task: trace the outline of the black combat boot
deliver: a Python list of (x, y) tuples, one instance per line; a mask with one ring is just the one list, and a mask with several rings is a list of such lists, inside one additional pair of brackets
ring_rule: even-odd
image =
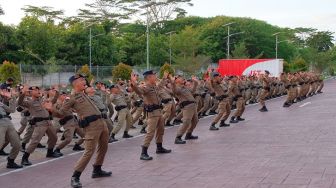
[(8, 156), (10, 154), (6, 153), (2, 148), (0, 151), (0, 156)]
[(30, 155), (29, 153), (25, 152), (22, 157), (21, 165), (25, 166), (29, 166), (33, 164), (28, 160), (28, 159)]
[(146, 128), (147, 127), (143, 127), (140, 132), (142, 134), (146, 134), (147, 133)]
[(86, 150), (78, 144), (75, 144), (73, 148), (73, 151), (81, 151)]
[(65, 138), (64, 134), (62, 134), (61, 139), (61, 141), (65, 140)]
[(142, 146), (142, 150), (140, 158), (140, 160), (143, 160), (148, 161), (153, 159), (153, 158), (149, 156), (147, 152), (148, 148), (149, 147)]
[(157, 148), (156, 153), (159, 154), (164, 154), (171, 153), (172, 150), (168, 149), (165, 149), (162, 145), (162, 143), (157, 143)]
[(238, 123), (239, 121), (234, 118), (236, 117), (232, 116), (230, 122), (231, 123)]
[(267, 106), (264, 106), (258, 111), (263, 112), (267, 112), (269, 110), (265, 107)]
[(116, 134), (112, 133), (110, 139), (109, 138), (109, 143), (117, 142), (119, 140), (115, 139), (115, 135)]
[(143, 119), (142, 121), (141, 118), (138, 122), (138, 125), (144, 125)]
[(168, 120), (165, 125), (165, 127), (171, 127), (175, 125), (171, 124)]
[(124, 131), (123, 138), (132, 138), (134, 136), (129, 135), (128, 132), (129, 131)]
[(21, 146), (20, 152), (21, 150), (21, 152), (25, 152), (26, 148), (26, 143), (22, 143)]
[(112, 173), (113, 172), (109, 171), (108, 172), (101, 169), (102, 166), (100, 165), (94, 165), (93, 167), (92, 178), (108, 177), (112, 175)]
[(187, 133), (185, 137), (185, 140), (194, 140), (198, 139), (198, 136), (191, 135), (193, 134), (191, 133)]
[(217, 124), (213, 123), (212, 123), (209, 129), (209, 130), (214, 131), (216, 131), (220, 129), (215, 126)]
[(186, 144), (186, 141), (182, 140), (182, 136), (177, 136), (175, 140), (175, 144)]
[(286, 102), (283, 104), (283, 107), (290, 107), (291, 106), (290, 103)]
[(61, 153), (60, 149), (56, 148), (54, 151), (55, 154), (58, 155), (63, 156), (63, 153)]
[(62, 156), (64, 154), (54, 152), (52, 147), (51, 149), (49, 149), (48, 148), (46, 157), (49, 158), (57, 158)]
[(210, 110), (209, 113), (209, 115), (213, 115), (217, 114), (215, 110)]
[(14, 160), (15, 159), (10, 159), (8, 156), (7, 160), (8, 160), (7, 164), (7, 168), (10, 169), (16, 169), (21, 168), (24, 166), (16, 164)]
[(74, 175), (71, 177), (71, 187), (76, 188), (82, 188), (82, 185), (80, 181), (81, 172), (76, 171), (72, 174)]
[(176, 118), (173, 122), (174, 125), (178, 125), (182, 123), (182, 121), (177, 119)]
[(237, 118), (238, 121), (245, 121), (245, 119), (240, 117), (239, 115)]
[(40, 143), (37, 145), (37, 148), (46, 148), (46, 146), (45, 146)]
[(230, 125), (231, 124), (226, 124), (224, 120), (221, 120), (220, 125), (220, 127), (229, 127)]
[(78, 139), (78, 137), (74, 131), (73, 138), (74, 139)]

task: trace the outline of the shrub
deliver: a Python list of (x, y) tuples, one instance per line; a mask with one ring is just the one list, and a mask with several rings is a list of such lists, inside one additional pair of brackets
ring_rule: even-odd
[(86, 76), (89, 83), (94, 77), (90, 71), (90, 69), (88, 65), (86, 63), (85, 65), (81, 67), (78, 71), (78, 73)]
[(3, 82), (4, 82), (10, 77), (14, 79), (14, 84), (16, 84), (20, 83), (21, 79), (20, 69), (19, 68), (15, 63), (7, 61), (4, 61), (2, 65), (0, 67), (0, 81)]
[(160, 75), (159, 75), (161, 79), (163, 77), (164, 73), (164, 72), (168, 72), (169, 74), (174, 75), (175, 72), (173, 68), (167, 63), (165, 63), (162, 67), (161, 65), (160, 71)]
[(121, 63), (118, 64), (118, 65), (114, 67), (112, 71), (113, 81), (115, 81), (119, 79), (124, 80), (130, 80), (131, 75), (132, 71), (132, 67), (128, 65)]

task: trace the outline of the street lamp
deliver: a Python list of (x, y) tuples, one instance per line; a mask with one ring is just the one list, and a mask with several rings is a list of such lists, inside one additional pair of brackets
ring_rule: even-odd
[(147, 53), (146, 51), (147, 56), (146, 61), (147, 66), (147, 70), (149, 70), (150, 66), (149, 68), (149, 41), (150, 43), (149, 39), (150, 41), (149, 36), (149, 7), (152, 5), (156, 4), (155, 2), (151, 2), (150, 0), (149, 1), (148, 3), (144, 5), (139, 7), (140, 8), (146, 8), (147, 21), (146, 22), (146, 37), (147, 37), (146, 41), (146, 45), (147, 45), (146, 49)]
[(278, 32), (272, 35), (273, 36), (277, 37), (276, 38), (276, 44), (275, 48), (276, 52), (276, 59), (278, 59), (278, 43), (279, 45), (278, 39), (278, 35), (282, 32)]
[(92, 23), (88, 25), (83, 28), (91, 27), (89, 29), (89, 68), (91, 73), (92, 69), (92, 39), (99, 36), (104, 35), (104, 33), (103, 33), (96, 35), (92, 36), (92, 30), (91, 26), (97, 23)]
[(228, 28), (228, 33), (226, 39), (227, 37), (227, 59), (230, 59), (230, 25), (234, 24), (236, 22), (231, 22), (222, 26), (225, 27), (227, 26)]
[(169, 51), (170, 55), (170, 66), (172, 63), (172, 34), (176, 33), (174, 32), (176, 31), (172, 31), (165, 34), (170, 36), (170, 45), (169, 43), (170, 49), (170, 53)]

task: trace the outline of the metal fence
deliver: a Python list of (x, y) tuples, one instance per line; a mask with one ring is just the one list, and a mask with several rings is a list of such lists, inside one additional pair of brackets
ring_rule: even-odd
[[(68, 84), (68, 78), (77, 72), (82, 66), (70, 65), (29, 65), (19, 64), (20, 70), (22, 83), (31, 85), (42, 86), (49, 86), (58, 84)], [(112, 71), (115, 66), (92, 66), (91, 73), (95, 76), (95, 80), (104, 81), (112, 80)], [(200, 70), (194, 73), (187, 73), (179, 70), (175, 68), (175, 71), (180, 74), (185, 74), (183, 75), (189, 76), (193, 74), (199, 74), (205, 71), (207, 67), (205, 67)], [(146, 69), (146, 67), (136, 66), (132, 66), (133, 70), (139, 74), (143, 73)], [(159, 71), (161, 67), (151, 67), (151, 69), (155, 71)]]

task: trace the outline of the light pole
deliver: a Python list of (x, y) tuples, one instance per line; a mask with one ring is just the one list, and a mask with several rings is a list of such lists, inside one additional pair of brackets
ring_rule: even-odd
[(90, 26), (89, 37), (89, 68), (91, 73), (92, 69), (92, 39), (99, 36), (104, 35), (103, 33), (96, 35), (92, 36), (92, 30)]
[(276, 53), (276, 59), (278, 59), (278, 43), (279, 45), (278, 39), (278, 35), (282, 32), (279, 32), (272, 35), (276, 37), (276, 43), (275, 47)]
[(170, 36), (170, 45), (169, 43), (170, 49), (169, 51), (170, 55), (170, 66), (172, 63), (172, 34), (176, 33), (174, 32), (176, 31), (172, 31), (165, 34)]
[(227, 59), (230, 59), (230, 25), (234, 24), (236, 22), (231, 22), (222, 26), (225, 27), (227, 26), (228, 28), (227, 38), (226, 36), (227, 39)]
[(146, 24), (146, 38), (147, 36), (146, 43), (147, 46), (146, 49), (147, 58), (146, 59), (147, 69), (148, 71), (150, 67), (149, 64), (149, 41), (150, 43), (149, 34), (149, 23), (150, 25), (149, 20), (150, 22), (149, 17), (149, 8), (152, 4), (153, 5), (157, 3), (151, 1), (152, 0), (149, 0), (149, 2), (148, 3), (144, 5), (139, 7), (140, 8), (146, 8), (146, 14), (147, 16), (146, 21), (147, 19)]

